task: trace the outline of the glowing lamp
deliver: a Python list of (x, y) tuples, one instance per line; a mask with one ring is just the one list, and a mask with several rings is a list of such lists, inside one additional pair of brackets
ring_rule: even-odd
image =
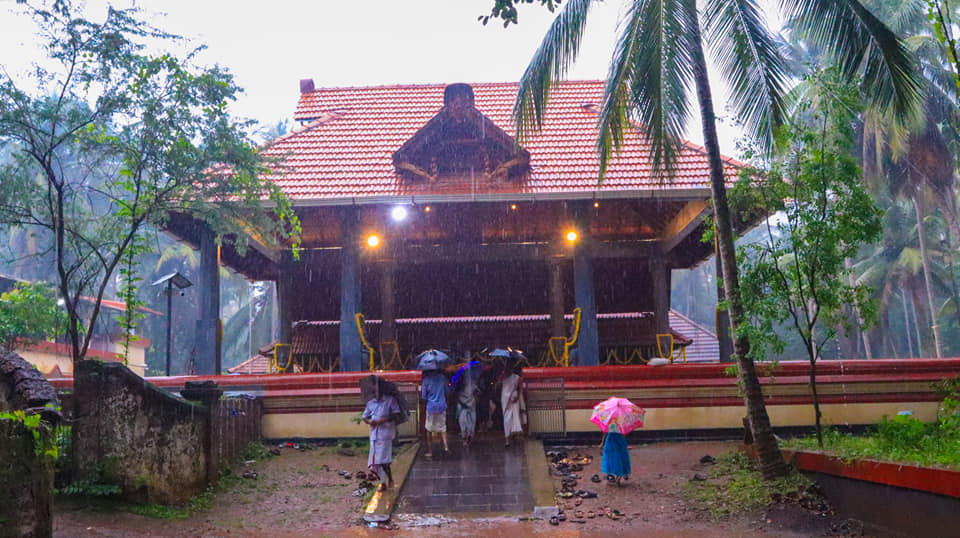
[(377, 247), (380, 243), (380, 239), (376, 234), (372, 234), (367, 237), (366, 242), (366, 243), (369, 247), (373, 248)]
[(568, 231), (566, 235), (566, 239), (570, 242), (574, 242), (577, 240), (578, 236), (576, 232), (577, 231), (571, 230), (569, 231)]
[(515, 204), (511, 204), (510, 209), (514, 211), (517, 210), (517, 205)]
[(396, 222), (402, 222), (407, 218), (408, 214), (407, 208), (404, 206), (395, 206), (391, 211), (391, 218)]

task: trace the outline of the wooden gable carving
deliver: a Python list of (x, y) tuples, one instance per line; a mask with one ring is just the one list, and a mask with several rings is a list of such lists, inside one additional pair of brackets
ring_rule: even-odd
[(474, 107), (474, 95), (472, 87), (467, 84), (451, 84), (444, 89), (444, 107), (393, 154), (393, 163), (398, 173), (411, 180), (425, 179), (432, 182), (444, 177), (461, 177), (470, 175), (498, 181), (523, 177), (529, 170), (529, 153), (517, 145), (515, 140)]

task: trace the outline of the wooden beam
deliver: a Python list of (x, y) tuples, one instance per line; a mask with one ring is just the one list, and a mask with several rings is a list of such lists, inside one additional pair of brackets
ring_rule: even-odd
[(664, 227), (659, 236), (661, 243), (664, 252), (668, 252), (675, 247), (700, 224), (704, 215), (706, 215), (708, 208), (706, 200), (693, 200), (686, 203), (668, 223)]
[[(445, 243), (430, 245), (400, 245), (391, 252), (365, 250), (361, 255), (364, 262), (381, 263), (393, 262), (403, 265), (412, 265), (442, 262), (454, 262), (458, 263), (509, 260), (536, 260), (571, 259), (574, 251), (569, 245), (550, 242), (530, 242), (528, 243), (489, 243), (485, 244), (455, 243)], [(593, 241), (584, 247), (584, 252), (594, 259), (621, 258), (625, 259), (645, 257), (656, 251), (657, 241), (623, 241), (609, 242)], [(335, 254), (337, 250), (320, 251)]]

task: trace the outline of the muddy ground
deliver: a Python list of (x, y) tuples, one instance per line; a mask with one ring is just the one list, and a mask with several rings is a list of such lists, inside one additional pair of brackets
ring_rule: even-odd
[[(684, 500), (683, 487), (697, 472), (705, 472), (699, 458), (738, 449), (735, 442), (690, 442), (641, 445), (630, 448), (634, 474), (624, 486), (590, 483), (589, 476), (600, 473), (600, 453), (596, 447), (577, 447), (569, 450), (594, 458), (583, 470), (577, 488), (597, 492), (597, 499), (585, 499), (579, 507), (564, 499), (568, 520), (555, 527), (542, 520), (522, 521), (515, 517), (468, 519), (445, 516), (405, 516), (396, 519), (399, 531), (365, 527), (359, 515), (365, 499), (352, 496), (359, 481), (340, 476), (337, 471), (364, 471), (367, 456), (360, 451), (353, 456), (340, 455), (333, 446), (308, 450), (282, 449), (282, 455), (239, 468), (237, 474), (253, 470), (258, 478), (230, 478), (207, 506), (184, 519), (160, 519), (60, 500), (55, 509), (55, 536), (184, 536), (411, 536), (460, 537), (485, 535), (534, 536), (669, 536), (684, 537), (725, 536), (836, 536), (832, 528), (842, 523), (842, 516), (825, 517), (793, 505), (781, 505), (716, 521), (704, 509)], [(625, 516), (615, 521), (601, 515), (603, 506), (619, 510)], [(577, 510), (599, 514), (575, 524)], [(555, 477), (557, 489), (561, 480)]]

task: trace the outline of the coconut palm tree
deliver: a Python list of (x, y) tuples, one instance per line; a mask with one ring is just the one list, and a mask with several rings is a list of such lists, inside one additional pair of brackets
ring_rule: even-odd
[[(690, 86), (694, 86), (701, 116), (704, 145), (708, 157), (717, 241), (732, 326), (745, 322), (739, 292), (732, 221), (726, 195), (726, 181), (717, 139), (715, 115), (701, 32), (701, 18), (695, 0), (628, 0), (611, 64), (600, 116), (598, 144), (602, 177), (609, 159), (622, 141), (624, 132), (634, 121), (643, 125), (651, 143), (651, 156), (656, 172), (667, 175), (676, 161), (680, 139), (690, 112)], [(858, 74), (871, 89), (876, 102), (900, 116), (909, 115), (916, 99), (917, 88), (910, 55), (894, 34), (856, 0), (783, 0), (787, 16), (809, 32), (817, 46), (834, 54), (841, 71), (850, 76)], [(766, 30), (755, 0), (707, 0), (704, 16), (707, 36), (713, 47), (720, 70), (732, 89), (731, 102), (739, 119), (762, 148), (771, 148), (774, 131), (782, 119), (784, 72), (775, 43)], [(552, 83), (563, 76), (578, 54), (592, 0), (568, 0), (550, 27), (521, 80), (514, 113), (519, 138), (540, 126)], [(737, 335), (734, 344), (750, 427), (754, 435), (764, 477), (772, 478), (787, 472), (769, 422), (747, 338)], [(496, 0), (493, 16), (513, 15), (515, 21), (516, 10), (511, 1)], [(552, 9), (554, 1), (540, 0)]]

